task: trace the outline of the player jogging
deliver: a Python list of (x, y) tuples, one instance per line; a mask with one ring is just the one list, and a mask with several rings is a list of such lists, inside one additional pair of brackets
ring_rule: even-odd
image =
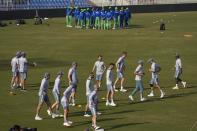
[(92, 70), (93, 73), (96, 68), (96, 81), (99, 88), (101, 87), (101, 83), (103, 74), (106, 68), (106, 67), (102, 59), (103, 58), (101, 54), (100, 56), (99, 54), (98, 59), (95, 63)]
[(140, 92), (140, 101), (145, 101), (146, 100), (143, 95), (144, 89), (143, 82), (142, 81), (142, 77), (145, 75), (143, 67), (143, 62), (144, 61), (140, 60), (138, 61), (138, 65), (134, 73), (135, 75), (136, 86), (135, 89), (134, 89), (129, 97), (130, 100), (133, 101), (134, 101), (133, 95), (134, 96), (139, 90)]
[(116, 63), (117, 73), (117, 78), (114, 84), (114, 90), (117, 91), (119, 90), (116, 89), (116, 85), (120, 80), (120, 84), (121, 88), (120, 91), (122, 92), (126, 92), (127, 90), (123, 88), (123, 84), (125, 79), (124, 76), (123, 72), (124, 74), (125, 65), (125, 59), (127, 55), (127, 52), (123, 52), (121, 56), (121, 58), (120, 56)]
[(42, 79), (38, 95), (39, 97), (39, 104), (38, 104), (36, 113), (35, 120), (40, 120), (44, 119), (40, 117), (39, 114), (42, 107), (43, 103), (46, 103), (49, 109), (50, 113), (50, 114), (52, 117), (53, 118), (57, 117), (57, 115), (52, 112), (51, 106), (47, 93), (49, 85), (50, 74), (49, 73), (45, 73), (44, 76), (44, 78)]
[(183, 70), (182, 68), (182, 64), (180, 56), (177, 52), (176, 54), (175, 58), (176, 56), (175, 69), (175, 77), (176, 83), (175, 87), (172, 88), (175, 89), (179, 89), (178, 84), (181, 83), (182, 83), (183, 87), (186, 88), (186, 82), (182, 81), (182, 79), (180, 78), (182, 74)]
[[(55, 103), (52, 104), (52, 110), (56, 109), (56, 113), (59, 117), (63, 117), (62, 113), (61, 115), (59, 110), (60, 102), (60, 93), (61, 83), (61, 79), (63, 75), (63, 72), (61, 71), (60, 70), (57, 74), (57, 76), (55, 80), (54, 85), (52, 92), (53, 95), (55, 100)], [(49, 113), (49, 110), (46, 111)]]
[(113, 80), (112, 70), (113, 70), (115, 64), (114, 63), (110, 63), (106, 73), (106, 81), (107, 89), (106, 102), (106, 106), (116, 106), (116, 104), (115, 104), (113, 99), (114, 95)]
[(160, 98), (163, 98), (165, 94), (162, 90), (159, 84), (159, 73), (161, 69), (160, 65), (156, 63), (154, 59), (152, 58), (151, 57), (148, 61), (148, 63), (152, 64), (151, 65), (149, 70), (151, 73), (151, 78), (150, 83), (151, 91), (149, 95), (147, 96), (152, 97), (154, 96), (154, 89), (155, 87), (159, 89), (160, 93), (161, 93)]

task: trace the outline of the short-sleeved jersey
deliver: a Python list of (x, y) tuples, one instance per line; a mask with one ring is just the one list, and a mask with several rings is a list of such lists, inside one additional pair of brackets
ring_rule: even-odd
[(112, 84), (113, 79), (112, 70), (110, 69), (108, 69), (106, 73), (106, 84)]
[(43, 95), (47, 94), (49, 83), (49, 81), (45, 78), (43, 78), (41, 82), (41, 83), (38, 95), (40, 96)]
[(60, 94), (61, 83), (60, 76), (56, 76), (58, 77), (55, 79), (54, 87), (53, 88), (53, 92), (57, 92), (55, 93)]
[(75, 68), (71, 67), (69, 70), (68, 74), (71, 78), (71, 80), (72, 84), (76, 84), (75, 85), (78, 83), (77, 72)]
[(143, 74), (144, 72), (143, 67), (140, 65), (138, 65), (135, 71), (135, 73), (139, 73), (137, 74), (135, 75), (135, 80), (137, 81), (142, 80), (142, 76), (141, 75), (137, 75), (139, 74)]
[(105, 69), (105, 66), (103, 61), (96, 61), (94, 65), (96, 68), (96, 74), (99, 75), (103, 74)]
[(117, 65), (117, 70), (122, 71), (123, 71), (124, 66), (125, 62), (125, 61), (124, 57), (121, 56), (116, 63)]
[(19, 72), (27, 72), (28, 68), (28, 62), (26, 58), (24, 57), (20, 57), (19, 60)]
[(94, 89), (94, 85), (92, 84), (94, 84), (92, 79), (90, 78), (89, 77), (86, 81), (86, 96), (90, 95), (90, 94)]
[(17, 72), (18, 70), (19, 59), (17, 57), (13, 57), (11, 61), (12, 72)]
[(176, 71), (178, 71), (182, 69), (182, 65), (181, 60), (179, 57), (177, 60), (176, 58), (175, 67)]

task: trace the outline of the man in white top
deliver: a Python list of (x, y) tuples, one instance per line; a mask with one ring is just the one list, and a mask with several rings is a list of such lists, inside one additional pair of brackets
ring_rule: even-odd
[(151, 66), (149, 70), (151, 73), (151, 78), (150, 83), (151, 91), (149, 95), (147, 96), (152, 97), (154, 96), (154, 87), (158, 88), (160, 92), (161, 93), (160, 98), (163, 98), (165, 94), (162, 90), (159, 84), (159, 73), (161, 70), (161, 68), (159, 64), (157, 64), (153, 58), (150, 58), (148, 61), (149, 64), (150, 62)]
[(88, 117), (92, 116), (87, 113), (89, 104), (88, 105), (89, 100), (89, 96), (94, 89), (94, 81), (93, 83), (94, 75), (92, 71), (89, 75), (88, 79), (86, 81), (86, 91), (87, 103), (85, 107), (85, 110), (84, 117)]
[(78, 82), (77, 71), (77, 66), (78, 66), (77, 62), (73, 62), (72, 65), (73, 66), (69, 69), (68, 76), (69, 85), (72, 86), (72, 92), (70, 97), (70, 101), (72, 106), (75, 106), (75, 99), (77, 87)]
[[(13, 57), (11, 61), (12, 75), (11, 84), (10, 85), (11, 89), (14, 89), (15, 85), (17, 88), (19, 85), (19, 69), (18, 71), (19, 64), (18, 66), (19, 62), (20, 61), (18, 61), (20, 57), (20, 53), (22, 52), (17, 52), (15, 57)], [(13, 94), (15, 94), (11, 91), (10, 93)]]
[(52, 117), (53, 118), (57, 117), (57, 115), (52, 112), (51, 105), (47, 94), (49, 85), (50, 74), (49, 73), (45, 73), (44, 76), (44, 78), (42, 79), (38, 95), (39, 97), (39, 103), (37, 107), (36, 113), (35, 120), (40, 120), (44, 119), (40, 117), (39, 114), (42, 107), (44, 103), (46, 103), (49, 109), (50, 113), (50, 114)]
[[(53, 95), (55, 100), (55, 103), (52, 104), (52, 109), (53, 111), (55, 107), (56, 110), (56, 114), (60, 116), (58, 117), (62, 117), (64, 116), (60, 113), (59, 109), (60, 101), (60, 95), (61, 81), (63, 74), (62, 70), (61, 72), (60, 70), (57, 74), (57, 76), (55, 80), (54, 86), (52, 92)], [(49, 110), (47, 110), (48, 114), (50, 113)]]
[(142, 77), (146, 74), (144, 73), (143, 64), (144, 62), (141, 60), (139, 60), (138, 63), (138, 65), (134, 73), (135, 75), (136, 87), (133, 91), (129, 97), (130, 100), (133, 101), (134, 101), (133, 95), (134, 96), (139, 90), (140, 92), (140, 101), (145, 101), (146, 100), (143, 95), (144, 89), (143, 82), (142, 81)]
[(110, 63), (106, 73), (106, 81), (107, 89), (106, 102), (106, 106), (116, 106), (116, 104), (115, 104), (113, 99), (114, 95), (113, 80), (113, 76), (112, 71), (115, 65), (114, 63)]
[(106, 67), (102, 59), (102, 55), (100, 55), (99, 54), (98, 59), (95, 63), (92, 70), (93, 73), (96, 68), (96, 81), (99, 88), (101, 87), (101, 83), (103, 74), (106, 68)]
[(26, 57), (26, 53), (25, 52), (21, 52), (21, 57), (19, 59), (19, 66), (20, 80), (20, 85), (22, 89), (22, 91), (23, 91), (27, 90), (25, 88), (27, 77), (28, 70), (28, 66), (36, 66), (37, 64), (35, 62), (32, 64), (27, 61)]
[(116, 63), (117, 73), (117, 78), (114, 84), (114, 90), (117, 91), (119, 91), (116, 89), (116, 85), (120, 80), (120, 84), (121, 88), (120, 91), (122, 92), (126, 92), (127, 90), (123, 88), (123, 84), (125, 79), (124, 77), (125, 63), (125, 59), (127, 55), (127, 52), (123, 52), (121, 56), (121, 58), (120, 56)]
[(182, 74), (183, 70), (182, 67), (182, 63), (180, 57), (180, 56), (177, 52), (176, 54), (175, 58), (176, 56), (175, 69), (175, 77), (176, 83), (175, 87), (172, 88), (175, 89), (179, 89), (178, 84), (181, 83), (182, 83), (183, 87), (186, 88), (186, 82), (182, 81), (182, 79), (180, 78)]

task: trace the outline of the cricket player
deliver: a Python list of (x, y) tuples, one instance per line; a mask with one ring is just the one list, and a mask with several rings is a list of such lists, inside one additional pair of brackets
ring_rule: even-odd
[(84, 11), (86, 10), (82, 9), (80, 10), (79, 19), (79, 23), (80, 21), (79, 26), (81, 28), (83, 28), (85, 24), (85, 12)]
[(45, 73), (44, 76), (44, 78), (42, 79), (38, 95), (39, 97), (39, 104), (38, 104), (36, 113), (35, 120), (40, 120), (44, 119), (40, 117), (39, 114), (41, 109), (43, 105), (43, 103), (46, 103), (49, 109), (50, 113), (50, 114), (52, 117), (53, 118), (57, 117), (57, 115), (52, 112), (51, 105), (47, 94), (49, 85), (50, 74), (49, 73)]
[(124, 28), (124, 14), (125, 16), (124, 11), (122, 6), (121, 9), (119, 13), (120, 19), (120, 28)]
[(113, 80), (113, 76), (112, 71), (115, 65), (114, 63), (110, 63), (106, 73), (106, 81), (107, 89), (106, 102), (106, 106), (116, 106), (116, 104), (115, 104), (113, 99), (114, 95)]
[(77, 87), (78, 82), (77, 71), (77, 66), (78, 66), (77, 62), (73, 62), (72, 65), (73, 66), (69, 69), (68, 76), (69, 86), (72, 86), (72, 92), (70, 98), (71, 105), (73, 106), (77, 105), (75, 103), (75, 99)]
[(79, 28), (79, 16), (80, 12), (78, 8), (79, 7), (75, 7), (75, 9), (73, 13), (75, 22), (75, 28)]
[(106, 14), (106, 28), (107, 30), (111, 29), (111, 21), (113, 16), (112, 15), (112, 11), (109, 10)]
[(183, 71), (181, 59), (179, 54), (177, 52), (175, 58), (176, 58), (175, 67), (175, 77), (176, 83), (175, 87), (172, 88), (176, 90), (177, 89), (179, 89), (178, 85), (180, 84), (178, 83), (182, 83), (183, 87), (186, 88), (186, 82), (182, 81), (181, 76)]
[(118, 21), (119, 17), (119, 12), (117, 7), (115, 7), (115, 9), (113, 17), (113, 23), (114, 21), (113, 29), (117, 29), (119, 26), (119, 19)]
[(101, 11), (101, 29), (105, 30), (105, 25), (106, 21), (105, 23), (106, 17), (106, 13), (104, 9), (104, 7)]
[(125, 79), (124, 76), (125, 63), (125, 59), (127, 55), (127, 52), (123, 52), (121, 56), (121, 58), (120, 56), (116, 63), (117, 73), (117, 78), (114, 84), (114, 90), (117, 91), (118, 91), (116, 88), (116, 84), (120, 81), (121, 88), (120, 91), (122, 92), (126, 92), (127, 90), (123, 88), (123, 84)]
[(91, 26), (93, 29), (97, 29), (95, 27), (95, 21), (96, 17), (95, 14), (96, 12), (94, 8), (92, 8), (91, 15), (91, 20), (90, 24), (91, 22)]
[(99, 54), (98, 59), (95, 63), (92, 70), (93, 73), (96, 68), (96, 81), (99, 88), (101, 87), (101, 83), (103, 74), (106, 69), (106, 67), (104, 63), (102, 55), (100, 55)]
[[(55, 80), (54, 85), (52, 92), (53, 95), (55, 100), (55, 103), (52, 104), (52, 110), (56, 109), (56, 114), (60, 116), (58, 117), (62, 117), (64, 116), (60, 113), (59, 109), (60, 103), (60, 95), (61, 81), (63, 74), (62, 70), (61, 72), (60, 70), (57, 74), (57, 76)], [(47, 110), (48, 114), (49, 114), (49, 112), (51, 111)]]
[(67, 87), (63, 94), (61, 101), (62, 106), (64, 110), (64, 121), (63, 126), (67, 126), (67, 127), (71, 126), (73, 122), (68, 120), (69, 106), (69, 98), (72, 92), (73, 88), (73, 86), (71, 85)]
[(93, 83), (94, 75), (92, 71), (89, 75), (88, 79), (86, 81), (86, 91), (87, 103), (85, 109), (84, 117), (88, 117), (92, 116), (87, 113), (89, 105), (88, 103), (89, 101), (89, 96), (94, 89), (94, 81)]
[(96, 85), (94, 85), (94, 91), (91, 92), (89, 96), (89, 103), (88, 101), (89, 105), (89, 108), (91, 112), (92, 116), (92, 125), (95, 130), (99, 129), (101, 127), (97, 126), (96, 122), (97, 116), (97, 112), (96, 107), (98, 103), (97, 102), (97, 96), (98, 86)]
[(68, 27), (72, 27), (72, 7), (67, 7), (66, 12), (66, 26)]
[(129, 21), (131, 17), (131, 13), (127, 7), (124, 11), (125, 14), (124, 19), (124, 26), (127, 27), (129, 26)]
[[(19, 60), (21, 53), (22, 52), (18, 51), (15, 56), (15, 57), (12, 58), (11, 63), (12, 77), (10, 86), (12, 90), (13, 89), (14, 89), (15, 86), (18, 87), (20, 82), (19, 81), (20, 77), (19, 79), (19, 69), (18, 71), (19, 64)], [(12, 91), (9, 93), (14, 93)]]
[(162, 90), (159, 84), (159, 73), (161, 69), (161, 67), (157, 64), (153, 58), (150, 58), (148, 61), (148, 63), (152, 64), (151, 65), (149, 70), (151, 73), (151, 78), (150, 83), (151, 91), (149, 95), (148, 93), (148, 97), (154, 97), (154, 89), (155, 87), (159, 89), (160, 93), (160, 98), (163, 98), (165, 94)]
[(96, 29), (100, 29), (101, 27), (100, 21), (101, 13), (99, 9), (97, 7), (95, 14), (95, 18), (96, 16), (95, 21), (95, 27)]
[(134, 89), (129, 97), (130, 100), (133, 101), (134, 101), (133, 95), (134, 96), (139, 90), (140, 92), (140, 101), (145, 101), (146, 100), (143, 95), (144, 89), (143, 82), (142, 81), (142, 77), (146, 74), (144, 73), (143, 64), (144, 62), (141, 60), (139, 60), (138, 63), (138, 65), (134, 73), (135, 77), (136, 84), (136, 88)]

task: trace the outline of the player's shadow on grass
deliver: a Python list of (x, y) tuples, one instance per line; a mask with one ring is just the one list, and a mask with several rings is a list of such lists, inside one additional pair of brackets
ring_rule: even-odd
[(103, 115), (111, 115), (116, 114), (114, 115), (119, 114), (121, 114), (134, 112), (145, 111), (143, 110), (122, 110), (124, 111), (113, 112), (109, 113), (109, 111), (107, 114), (103, 113)]
[(144, 124), (149, 124), (150, 122), (134, 123), (133, 123), (129, 122), (131, 123), (118, 124), (116, 124), (113, 126), (105, 128), (105, 130), (110, 130), (123, 127), (132, 126)]
[(135, 28), (145, 28), (145, 26), (143, 25), (131, 24), (133, 25), (130, 25), (128, 29)]

